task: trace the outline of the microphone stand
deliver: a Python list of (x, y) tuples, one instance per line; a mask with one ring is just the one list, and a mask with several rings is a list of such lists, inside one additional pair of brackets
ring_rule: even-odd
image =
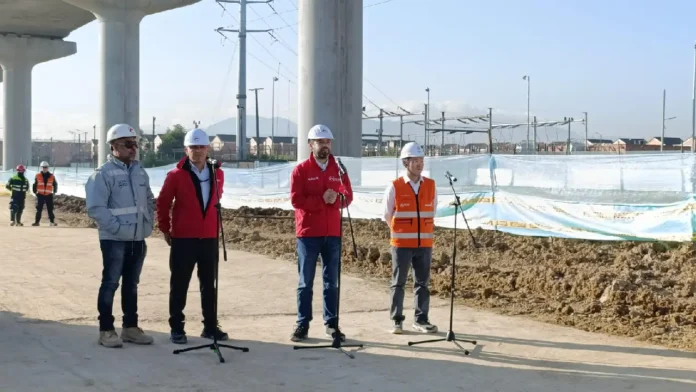
[(341, 215), (340, 232), (339, 251), (338, 268), (337, 287), (338, 285), (337, 296), (336, 323), (336, 332), (331, 345), (307, 346), (293, 346), (294, 350), (306, 349), (329, 348), (333, 348), (339, 350), (353, 360), (355, 355), (344, 350), (343, 347), (357, 347), (362, 348), (363, 344), (344, 345), (341, 341), (339, 323), (340, 295), (341, 287), (342, 251), (343, 229), (343, 212), (344, 206), (348, 214), (348, 218), (350, 226), (351, 236), (353, 243), (353, 249), (355, 258), (357, 259), (357, 247), (354, 236), (352, 224), (345, 194), (346, 190), (343, 181), (343, 176), (347, 174), (345, 168), (338, 158), (337, 162), (339, 166), (339, 178), (341, 185), (339, 192), (341, 200)]
[[(465, 355), (469, 355), (471, 353), (462, 347), (458, 342), (466, 342), (476, 345), (477, 341), (458, 339), (453, 332), (453, 314), (455, 278), (457, 242), (457, 220), (458, 210), (461, 206), (459, 197), (454, 189), (452, 176), (448, 174), (446, 177), (449, 181), (451, 187), (454, 194), (455, 200), (452, 204), (455, 206), (454, 223), (454, 238), (452, 250), (452, 269), (450, 289), (450, 304), (449, 329), (445, 338), (427, 340), (415, 342), (408, 342), (409, 346), (420, 344), (445, 341), (452, 342), (458, 347), (463, 350)], [(462, 208), (461, 212), (465, 222), (475, 248), (479, 248), (468, 225), (468, 224)]]
[[(222, 243), (224, 259), (227, 262), (227, 255), (224, 237), (224, 230), (222, 222), (222, 217), (220, 195), (220, 191), (218, 185), (216, 171), (220, 166), (216, 160), (209, 160), (212, 167), (212, 173), (213, 180), (211, 188), (212, 193), (214, 187), (217, 197), (217, 201), (216, 205), (218, 222), (216, 244), (216, 253), (214, 273), (214, 282), (215, 290), (214, 307), (213, 312), (215, 316), (214, 325), (217, 326), (218, 306), (218, 275), (220, 238), (222, 237)], [(222, 347), (248, 352), (250, 350), (245, 347), (240, 347), (223, 344), (219, 344), (217, 338), (217, 331), (213, 331), (213, 343), (182, 349), (173, 350), (173, 354), (177, 354), (190, 351), (206, 348), (213, 350), (218, 356), (220, 363), (224, 363), (225, 361), (219, 348)]]

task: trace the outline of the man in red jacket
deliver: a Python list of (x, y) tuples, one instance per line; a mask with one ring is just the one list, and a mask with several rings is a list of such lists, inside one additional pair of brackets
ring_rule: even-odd
[[(186, 303), (187, 293), (193, 270), (196, 265), (200, 284), (202, 313), (204, 327), (201, 336), (210, 339), (217, 335), (217, 340), (228, 340), (228, 335), (221, 330), (216, 320), (215, 307), (214, 271), (219, 255), (219, 246), (217, 240), (218, 218), (216, 207), (218, 200), (218, 193), (213, 186), (213, 169), (217, 178), (217, 186), (220, 196), (223, 192), (224, 176), (223, 171), (207, 162), (209, 143), (208, 135), (202, 129), (193, 129), (186, 134), (184, 143), (187, 156), (180, 160), (176, 168), (168, 172), (157, 200), (157, 212), (159, 228), (170, 247), (170, 268), (171, 272), (169, 306), (171, 334), (170, 338), (173, 343), (182, 344), (187, 343), (183, 311)], [(170, 224), (170, 211), (173, 205)]]
[(297, 322), (290, 340), (297, 342), (307, 339), (312, 313), (313, 284), (319, 254), (322, 261), (323, 291), (323, 317), (327, 336), (334, 338), (337, 333), (343, 342), (345, 337), (336, 324), (337, 314), (337, 283), (339, 268), (341, 237), (341, 206), (342, 200), (339, 193), (345, 195), (344, 208), (352, 203), (353, 197), (349, 176), (339, 174), (339, 166), (331, 152), (331, 144), (333, 136), (329, 128), (323, 125), (315, 125), (309, 132), (308, 136), (311, 153), (309, 159), (298, 164), (292, 172), (290, 185), (291, 203), (295, 210), (299, 281), (297, 290), (298, 312)]

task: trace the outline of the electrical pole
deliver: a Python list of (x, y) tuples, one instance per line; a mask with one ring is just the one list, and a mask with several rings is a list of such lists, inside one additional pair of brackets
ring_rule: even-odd
[(533, 146), (534, 150), (533, 150), (535, 155), (538, 154), (537, 137), (537, 119), (535, 115), (533, 118), (534, 127), (533, 130), (534, 130), (533, 135)]
[(585, 134), (585, 152), (588, 152), (588, 146), (589, 148), (588, 139), (588, 114), (587, 112), (583, 112), (584, 116)]
[(666, 100), (666, 90), (667, 89), (663, 90), (663, 102), (662, 119), (662, 123), (661, 142), (660, 151), (662, 152), (664, 147), (665, 141), (665, 120)]
[(237, 131), (236, 139), (237, 145), (237, 160), (242, 160), (246, 159), (246, 68), (246, 33), (268, 32), (272, 30), (268, 29), (264, 30), (247, 30), (246, 25), (246, 6), (252, 4), (268, 4), (274, 0), (215, 0), (219, 3), (229, 3), (240, 4), (240, 24), (239, 29), (230, 29), (218, 28), (216, 32), (237, 32), (239, 41), (239, 68), (238, 89), (237, 100), (238, 98)]
[[(427, 102), (424, 107), (424, 145), (423, 145), (426, 156), (427, 154), (427, 145), (428, 125), (428, 115), (429, 105)], [(426, 90), (429, 91), (429, 89)]]
[(527, 136), (526, 141), (527, 149), (529, 148), (530, 134), (530, 90), (531, 78), (529, 75), (525, 75), (522, 79), (527, 81), (528, 88), (527, 91)]
[(488, 139), (489, 143), (489, 154), (493, 155), (493, 151), (492, 132), (493, 127), (492, 120), (492, 108), (489, 108), (489, 115), (488, 113), (489, 119)]
[(445, 131), (444, 133), (445, 127), (445, 111), (441, 112), (442, 130), (441, 145), (440, 156), (444, 155), (445, 135)]
[(377, 147), (377, 156), (381, 156), (382, 144), (383, 125), (384, 111), (383, 109), (380, 109), (379, 120), (378, 140)]
[(256, 134), (257, 142), (260, 137), (259, 130), (259, 113), (258, 96), (258, 92), (259, 90), (263, 90), (263, 88), (252, 88), (254, 89), (249, 89), (249, 91), (253, 91), (255, 95), (255, 103), (256, 123)]
[(279, 80), (277, 77), (273, 77), (272, 90), (272, 129), (271, 136), (272, 140), (274, 138), (275, 118), (274, 110), (275, 102), (275, 83)]
[(573, 122), (573, 118), (572, 117), (568, 119), (568, 134), (566, 151), (566, 155), (570, 155), (571, 141), (571, 123)]

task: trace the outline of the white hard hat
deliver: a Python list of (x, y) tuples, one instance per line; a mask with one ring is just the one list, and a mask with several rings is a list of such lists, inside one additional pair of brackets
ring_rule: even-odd
[(409, 142), (403, 146), (401, 151), (400, 158), (424, 157), (424, 152), (421, 146), (414, 142)]
[(184, 141), (184, 147), (193, 146), (209, 146), (209, 138), (206, 132), (201, 129), (196, 128), (191, 130), (186, 133)]
[(324, 125), (319, 124), (314, 126), (309, 130), (308, 135), (308, 140), (323, 139), (334, 139), (333, 135), (331, 131), (328, 127)]
[(40, 167), (49, 167), (49, 165), (47, 161), (43, 161), (40, 163)]
[(107, 133), (106, 142), (108, 145), (113, 141), (121, 138), (132, 137), (136, 137), (137, 135), (135, 131), (132, 127), (127, 124), (117, 124), (112, 126)]

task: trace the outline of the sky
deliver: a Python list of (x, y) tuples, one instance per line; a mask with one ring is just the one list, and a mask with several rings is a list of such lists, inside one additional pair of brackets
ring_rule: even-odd
[[(379, 107), (394, 111), (397, 105), (419, 111), (427, 98), (425, 88), (429, 86), (433, 114), (445, 110), (448, 116), (486, 114), (487, 108), (494, 107), (494, 120), (526, 122), (528, 84), (522, 77), (530, 74), (530, 113), (541, 121), (581, 116), (587, 111), (589, 138), (650, 138), (661, 133), (663, 89), (667, 91), (666, 117), (678, 117), (667, 122), (667, 135), (687, 139), (691, 134), (691, 113), (693, 85), (696, 1), (685, 1), (515, 0), (464, 1), (460, 0), (364, 0), (364, 94)], [(234, 33), (226, 40), (213, 30), (219, 27), (237, 28), (239, 6), (225, 3), (228, 13), (214, 0), (203, 0), (198, 4), (146, 17), (141, 24), (140, 124), (151, 124), (154, 115), (159, 130), (176, 123), (192, 127), (194, 119), (205, 127), (236, 114), (238, 58)], [(77, 42), (78, 54), (35, 66), (33, 73), (33, 138), (73, 138), (67, 131), (77, 129), (90, 134), (99, 114), (99, 23), (95, 21), (73, 32), (66, 40)], [(248, 34), (247, 88), (259, 87), (259, 115), (271, 117), (272, 80), (280, 64), (280, 81), (275, 84), (275, 115), (295, 120), (297, 116), (297, 0), (275, 0), (272, 4), (278, 15), (266, 4), (248, 6), (248, 29), (276, 28), (277, 43), (267, 33)], [(515, 130), (497, 131), (496, 139), (520, 141), (526, 137), (526, 126)], [(563, 139), (566, 129), (539, 129), (539, 141)], [(571, 129), (573, 138), (584, 138), (584, 125), (578, 124)], [(248, 114), (254, 114), (253, 92), (248, 92)], [(369, 114), (376, 114), (377, 106), (364, 102)]]

